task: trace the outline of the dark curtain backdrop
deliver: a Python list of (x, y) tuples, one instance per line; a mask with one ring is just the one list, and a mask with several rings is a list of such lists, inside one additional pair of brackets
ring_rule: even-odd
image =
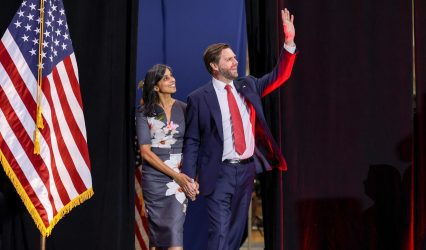
[[(95, 194), (92, 198), (74, 209), (58, 223), (51, 236), (47, 239), (46, 250), (84, 249), (91, 250), (100, 249), (134, 249), (134, 182), (133, 129), (134, 119), (133, 109), (134, 105), (135, 59), (135, 46), (136, 22), (137, 0), (95, 0), (91, 1), (75, 0), (63, 0), (79, 69), (80, 83), (83, 101), (92, 170), (93, 186)], [(2, 220), (0, 250), (39, 250), (39, 233), (9, 181), (4, 175), (4, 171), (0, 171), (0, 196)], [(2, 0), (0, 10), (0, 33), (3, 34), (21, 2), (17, 0)]]
[(413, 239), (417, 250), (421, 249), (426, 250), (426, 14), (426, 2), (421, 0), (414, 1), (415, 7), (415, 21), (414, 25), (415, 29), (415, 54), (416, 76), (416, 107), (415, 126), (416, 130), (415, 139), (415, 157), (414, 162), (415, 170), (412, 176), (415, 184), (412, 186), (413, 198), (413, 210), (412, 223), (414, 230)]
[(311, 0), (299, 1), (264, 1), (246, 0), (250, 70), (253, 75), (259, 76), (269, 71), (274, 64), (283, 40), (279, 10), (286, 6), (295, 14), (296, 44), (300, 51), (292, 77), (286, 85), (265, 99), (265, 109), (269, 114), (269, 122), (280, 143), (288, 162), (289, 170), (285, 174), (275, 172), (267, 173), (261, 177), (263, 200), (266, 249), (299, 249), (303, 250), (330, 249), (340, 250), (381, 249), (407, 249), (402, 247), (406, 232), (408, 196), (403, 178), (410, 170), (413, 126), (412, 117), (412, 81), (411, 2), (402, 0), (378, 1), (356, 0), (336, 1), (332, 0), (316, 1)]

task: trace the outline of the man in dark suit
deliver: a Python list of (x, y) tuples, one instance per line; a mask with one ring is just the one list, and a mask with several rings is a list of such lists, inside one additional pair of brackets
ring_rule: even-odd
[[(204, 63), (212, 78), (210, 82), (195, 91), (188, 96), (185, 140), (184, 146), (182, 171), (190, 177), (198, 179), (200, 195), (205, 195), (209, 217), (209, 226), (208, 249), (223, 250), (234, 250), (239, 249), (241, 239), (245, 228), (256, 170), (262, 171), (274, 167), (286, 171), (286, 163), (279, 148), (274, 140), (265, 120), (261, 102), (261, 98), (280, 86), (289, 78), (296, 57), (294, 40), (295, 32), (293, 22), (294, 18), (286, 8), (282, 13), (282, 17), (285, 39), (285, 44), (277, 65), (270, 73), (258, 79), (251, 76), (236, 78), (238, 77), (236, 56), (228, 44), (212, 44), (206, 50), (204, 56)], [(190, 197), (194, 197), (196, 185), (182, 186), (186, 194)]]

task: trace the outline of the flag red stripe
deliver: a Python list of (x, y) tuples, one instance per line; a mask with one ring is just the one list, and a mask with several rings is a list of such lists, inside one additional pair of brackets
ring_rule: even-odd
[[(53, 180), (55, 184), (57, 190), (62, 203), (64, 205), (68, 204), (71, 200), (63, 184), (58, 171), (52, 147), (50, 135), (50, 130), (47, 130), (45, 125), (45, 129), (42, 130), (42, 133), (48, 145), (49, 150), (51, 158), (51, 167), (53, 176)], [(56, 211), (55, 214), (56, 216)]]
[(142, 247), (143, 243), (143, 239), (141, 233), (139, 229), (139, 227), (137, 223), (137, 221), (135, 221), (134, 234), (135, 232), (136, 239), (138, 243), (139, 241), (139, 245)]
[[(55, 205), (53, 199), (51, 195), (49, 173), (46, 165), (41, 157), (34, 154), (31, 149), (34, 148), (32, 139), (27, 135), (26, 131), (10, 103), (2, 87), (0, 87), (0, 105), (1, 109), (5, 115), (5, 119), (6, 119), (22, 148), (43, 183), (48, 192), (48, 198), (55, 214)], [(17, 177), (21, 178), (22, 176)]]
[(140, 247), (141, 245), (142, 250), (146, 250), (148, 249), (147, 245), (142, 236), (142, 234), (136, 222), (135, 225), (135, 234), (139, 243)]
[(135, 176), (139, 183), (141, 184), (141, 181), (142, 173), (139, 167), (137, 168), (136, 168), (135, 172)]
[(142, 217), (143, 217), (141, 211), (142, 213), (142, 205), (141, 200), (140, 200), (138, 195), (136, 195), (135, 198), (135, 205), (138, 212), (141, 216)]
[[(29, 90), (20, 75), (8, 52), (0, 41), (0, 62), (3, 66), (10, 79), (22, 101), (34, 121), (35, 119), (36, 104)], [(41, 134), (48, 144), (52, 161), (51, 165), (53, 177), (54, 182), (58, 191), (60, 197), (63, 204), (67, 204), (70, 200), (70, 199), (60, 179), (57, 169), (56, 164), (53, 153), (50, 138), (50, 131), (49, 126), (44, 118), (42, 116), (45, 127), (44, 129), (40, 130)], [(56, 214), (56, 211), (53, 212)]]
[(143, 226), (145, 230), (148, 234), (149, 231), (148, 226), (148, 221), (146, 216), (142, 215), (141, 214), (142, 222)]
[[(135, 205), (138, 214), (135, 216), (140, 216), (142, 226), (145, 231), (146, 235), (148, 232), (148, 222), (146, 217), (143, 213), (142, 210), (143, 204), (143, 200), (140, 200), (140, 199), (136, 192), (135, 193)], [(142, 175), (141, 168), (139, 167), (135, 169), (136, 186), (137, 185), (141, 185), (141, 179)], [(142, 240), (143, 241), (139, 240), (139, 241), (142, 246), (142, 243), (146, 244), (147, 243)]]
[(52, 72), (54, 83), (56, 88), (63, 113), (75, 143), (79, 150), (88, 168), (90, 169), (90, 161), (88, 155), (88, 151), (86, 145), (86, 140), (81, 132), (80, 128), (77, 124), (68, 102), (66, 96), (61, 80), (59, 76), (57, 68), (55, 67)]
[[(34, 121), (35, 119), (35, 114), (36, 110), (31, 108), (31, 104), (35, 105), (34, 99), (20, 75), (15, 65), (8, 52), (5, 48), (2, 42), (0, 42), (0, 62), (3, 66), (11, 81), (14, 87), (22, 100)], [(29, 111), (34, 110), (34, 113)]]
[[(135, 204), (137, 211), (138, 215), (137, 213), (136, 216), (140, 216), (141, 220), (141, 222), (142, 226), (146, 233), (148, 233), (148, 224), (146, 217), (141, 213), (142, 206), (141, 202), (139, 198), (136, 193), (135, 198)], [(146, 244), (143, 239), (141, 236), (142, 240), (139, 239), (140, 244), (142, 245), (141, 241), (142, 242)], [(142, 230), (142, 228), (141, 228), (137, 230)], [(138, 223), (134, 223), (138, 226), (140, 226), (136, 224)]]
[(59, 123), (55, 112), (52, 100), (50, 89), (50, 83), (46, 76), (43, 80), (43, 91), (46, 98), (51, 108), (51, 112), (53, 128), (54, 132), (56, 136), (56, 141), (58, 145), (59, 152), (66, 168), (72, 181), (74, 186), (79, 194), (83, 193), (87, 189), (78, 172), (75, 167), (75, 165), (66, 146), (61, 132), (59, 127)]
[(137, 210), (139, 213), (142, 220), (142, 223), (144, 228), (147, 233), (148, 231), (148, 223), (147, 218), (143, 215), (142, 210), (142, 203), (138, 196), (136, 196), (135, 201), (135, 205), (137, 209)]
[(81, 96), (79, 85), (79, 83), (76, 77), (76, 76), (71, 60), (70, 56), (66, 56), (63, 61), (68, 77), (70, 81), (73, 92), (79, 104), (81, 109), (83, 110), (83, 106)]
[(11, 168), (21, 184), (29, 198), (38, 212), (45, 225), (48, 225), (48, 218), (46, 210), (33, 189), (25, 175), (16, 160), (13, 154), (8, 146), (4, 140), (4, 139), (0, 132), (0, 147)]

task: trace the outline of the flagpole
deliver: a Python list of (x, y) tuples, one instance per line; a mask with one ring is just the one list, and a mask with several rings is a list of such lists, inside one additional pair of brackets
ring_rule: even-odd
[(36, 112), (36, 124), (34, 134), (34, 151), (33, 153), (38, 155), (40, 154), (39, 135), (40, 131), (38, 130), (44, 128), (42, 117), (41, 115), (42, 111), (41, 105), (42, 79), (42, 69), (43, 71), (42, 64), (43, 55), (44, 31), (44, 0), (40, 0), (40, 29), (39, 40), (38, 63), (38, 69), (37, 88), (36, 101), (37, 105)]
[(46, 244), (46, 237), (45, 237), (42, 235), (40, 235), (40, 248), (41, 250), (45, 250)]
[[(38, 63), (38, 67), (37, 90), (36, 101), (37, 105), (36, 112), (36, 122), (34, 134), (34, 154), (40, 154), (39, 137), (39, 130), (44, 128), (41, 117), (41, 97), (42, 75), (42, 60), (43, 56), (42, 52), (43, 48), (44, 30), (44, 0), (40, 0), (40, 31), (39, 40)], [(40, 250), (46, 250), (46, 237), (41, 234), (40, 237)]]

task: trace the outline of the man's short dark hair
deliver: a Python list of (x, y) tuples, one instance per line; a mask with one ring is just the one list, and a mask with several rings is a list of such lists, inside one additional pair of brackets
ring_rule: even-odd
[(207, 48), (204, 53), (203, 57), (205, 66), (208, 71), (212, 76), (213, 74), (213, 70), (210, 65), (211, 62), (218, 64), (220, 59), (220, 57), (222, 50), (229, 48), (231, 47), (228, 44), (224, 43), (217, 43), (209, 46)]

